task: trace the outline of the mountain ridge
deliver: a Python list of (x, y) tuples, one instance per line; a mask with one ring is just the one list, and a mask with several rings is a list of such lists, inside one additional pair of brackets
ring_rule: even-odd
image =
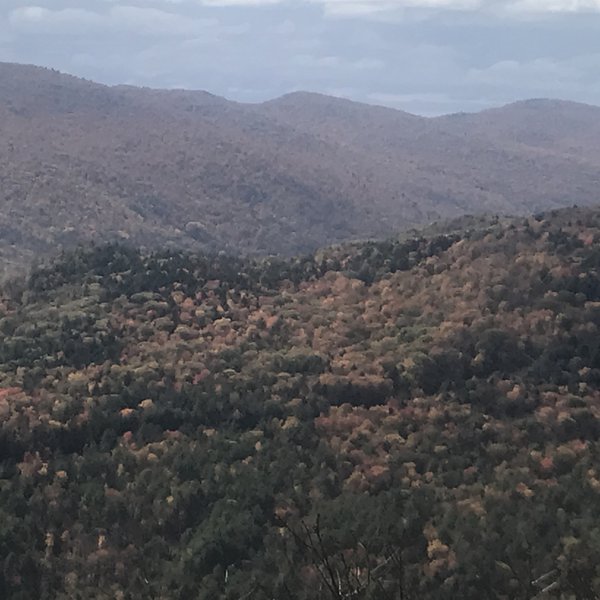
[(182, 93), (189, 96), (196, 95), (242, 106), (250, 107), (289, 102), (298, 99), (326, 100), (366, 107), (377, 108), (392, 112), (432, 121), (449, 117), (469, 115), (478, 115), (520, 107), (556, 108), (561, 107), (575, 107), (600, 110), (600, 106), (586, 102), (549, 97), (535, 97), (516, 100), (500, 105), (473, 111), (460, 111), (431, 116), (425, 115), (420, 115), (386, 105), (356, 100), (343, 96), (338, 96), (321, 92), (306, 90), (294, 90), (266, 100), (253, 102), (247, 102), (237, 101), (211, 92), (201, 88), (185, 88), (181, 87), (165, 88), (132, 84), (108, 84), (65, 72), (54, 68), (41, 66), (35, 64), (0, 61), (0, 76), (5, 76), (7, 70), (13, 74), (43, 74), (74, 83), (83, 83), (96, 87), (119, 91), (143, 91), (177, 95)]
[(561, 109), (544, 110), (512, 105), (497, 112), (428, 119), (392, 109), (304, 92), (257, 104), (236, 103), (203, 91), (161, 90), (98, 84), (42, 68), (0, 63), (0, 206), (0, 264), (25, 265), (38, 256), (91, 241), (125, 240), (144, 247), (165, 246), (260, 254), (309, 252), (328, 243), (385, 236), (399, 230), (466, 213), (526, 214), (541, 209), (597, 202), (600, 164), (599, 119), (594, 107), (558, 103)]

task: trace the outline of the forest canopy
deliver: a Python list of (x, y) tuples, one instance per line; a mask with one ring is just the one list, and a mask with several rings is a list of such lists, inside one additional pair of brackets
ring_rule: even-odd
[(484, 219), (399, 239), (336, 246), (302, 258), (257, 260), (169, 251), (146, 254), (121, 245), (80, 248), (34, 270), (28, 278), (7, 282), (0, 297), (0, 597), (11, 599), (257, 599), (316, 600), (356, 598), (376, 600), (586, 599), (600, 596), (600, 250), (600, 210), (573, 209), (514, 220)]

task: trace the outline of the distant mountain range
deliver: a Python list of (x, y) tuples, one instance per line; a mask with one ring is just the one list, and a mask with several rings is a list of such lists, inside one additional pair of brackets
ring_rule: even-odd
[(329, 243), (389, 234), (397, 230), (461, 214), (483, 212), (523, 214), (549, 208), (597, 203), (600, 180), (600, 108), (562, 101), (531, 100), (480, 113), (425, 118), (390, 109), (309, 93), (294, 93), (259, 105), (239, 104), (204, 92), (151, 90), (125, 86), (109, 87), (37, 67), (0, 63), (0, 264), (21, 264), (83, 241), (121, 239), (136, 245), (218, 249), (255, 254), (306, 252)]

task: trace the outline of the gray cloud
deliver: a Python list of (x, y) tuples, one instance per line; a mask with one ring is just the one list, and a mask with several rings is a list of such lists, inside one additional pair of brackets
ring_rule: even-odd
[(79, 8), (50, 9), (38, 6), (25, 6), (16, 8), (9, 13), (8, 20), (11, 27), (16, 33), (41, 35), (50, 34), (86, 36), (92, 33), (108, 36), (112, 34), (133, 33), (137, 36), (165, 36), (174, 37), (194, 35), (217, 23), (214, 19), (195, 18), (154, 8), (126, 5), (116, 5), (105, 11), (100, 12)]
[(294, 90), (310, 89), (427, 114), (478, 109), (526, 97), (558, 97), (600, 104), (600, 0), (123, 0), (4, 0), (0, 9), (0, 59), (50, 66), (103, 82), (203, 89), (244, 101), (258, 101)]

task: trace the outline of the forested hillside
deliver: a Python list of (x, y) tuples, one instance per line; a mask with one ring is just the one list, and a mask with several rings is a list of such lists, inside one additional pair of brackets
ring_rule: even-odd
[(0, 272), (80, 243), (115, 241), (152, 248), (242, 252), (255, 255), (307, 253), (329, 243), (389, 235), (398, 230), (468, 213), (531, 214), (537, 210), (596, 202), (600, 164), (600, 108), (556, 101), (520, 103), (484, 113), (428, 119), (386, 108), (370, 106), (316, 94), (297, 93), (258, 105), (239, 104), (204, 92), (153, 90), (123, 86), (109, 87), (40, 68), (0, 62)]
[(600, 596), (600, 244), (600, 210), (574, 209), (506, 222), (472, 220), (436, 234), (330, 248), (305, 258), (261, 261), (167, 251), (148, 255), (115, 245), (79, 250), (6, 285), (0, 309), (0, 597), (12, 600), (131, 599), (383, 600), (590, 599)]

